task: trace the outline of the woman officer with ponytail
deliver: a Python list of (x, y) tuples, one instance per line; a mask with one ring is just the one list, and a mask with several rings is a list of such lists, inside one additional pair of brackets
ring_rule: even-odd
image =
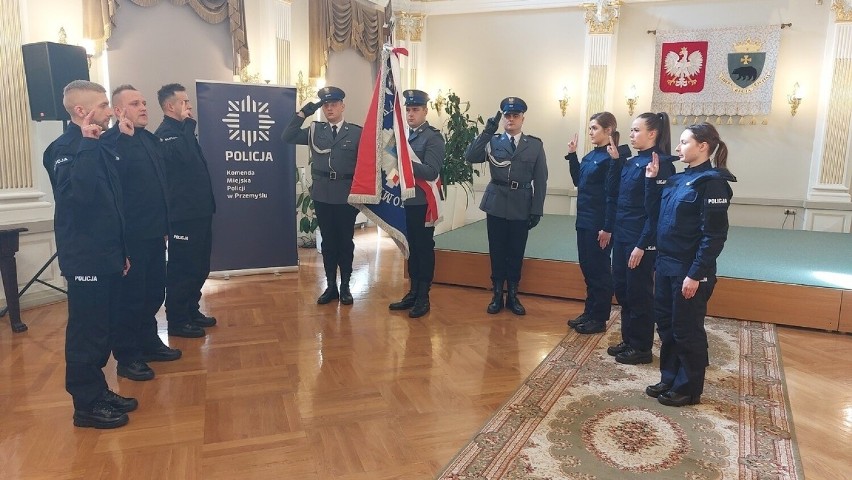
[(661, 163), (656, 154), (646, 169), (647, 203), (652, 222), (657, 224), (657, 253), (655, 284), (655, 311), (658, 330), (662, 343), (660, 354), (661, 382), (646, 388), (646, 393), (664, 405), (677, 407), (699, 403), (703, 390), (705, 370), (709, 363), (707, 338), (704, 322), (708, 302), (716, 283), (716, 260), (723, 248), (729, 227), (727, 213), (732, 193), (729, 183), (737, 180), (726, 168), (727, 148), (714, 127), (706, 122), (688, 126), (681, 136), (677, 149), (680, 159), (687, 166), (683, 172), (662, 180), (658, 175)]
[(583, 274), (587, 289), (584, 311), (579, 317), (567, 322), (573, 329), (584, 323), (605, 323), (609, 319), (613, 292), (611, 266), (611, 240), (614, 224), (619, 181), (623, 161), (631, 155), (628, 145), (618, 146), (619, 134), (615, 117), (611, 112), (600, 112), (591, 116), (588, 128), (589, 139), (595, 148), (580, 160), (576, 152), (578, 141), (577, 134), (568, 145), (569, 170), (574, 184), (578, 189), (576, 226), (579, 263)]
[(653, 153), (660, 157), (658, 179), (663, 180), (676, 173), (672, 162), (676, 157), (671, 156), (671, 137), (669, 116), (665, 113), (646, 112), (638, 116), (632, 123), (630, 137), (632, 146), (637, 151), (637, 155), (627, 160), (622, 168), (616, 216), (613, 252), (613, 274), (615, 295), (621, 307), (622, 342), (606, 350), (621, 364), (640, 364), (651, 363), (654, 326), (653, 302), (654, 298), (653, 271), (656, 254), (656, 235), (646, 212), (645, 201), (645, 167), (650, 163)]

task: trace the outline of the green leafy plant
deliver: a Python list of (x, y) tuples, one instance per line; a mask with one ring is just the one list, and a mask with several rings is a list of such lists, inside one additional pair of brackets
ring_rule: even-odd
[(473, 168), (472, 164), (465, 161), (465, 152), (479, 134), (479, 126), (485, 124), (481, 116), (473, 120), (468, 113), (470, 106), (469, 102), (461, 102), (460, 98), (453, 92), (449, 91), (444, 108), (447, 118), (443, 126), (445, 142), (445, 157), (440, 175), (443, 187), (443, 192), (446, 199), (448, 185), (458, 184), (464, 188), (466, 192), (472, 195), (473, 175), (479, 176), (480, 172)]
[[(300, 241), (300, 245), (304, 247), (316, 247), (316, 237), (315, 232), (318, 226), (318, 221), (315, 214), (314, 205), (308, 186), (305, 181), (304, 176), (300, 176), (297, 169), (296, 182), (301, 185), (301, 191), (297, 197), (296, 204), (297, 216), (299, 217), (298, 224), (298, 229)], [(310, 160), (306, 170), (310, 172)]]

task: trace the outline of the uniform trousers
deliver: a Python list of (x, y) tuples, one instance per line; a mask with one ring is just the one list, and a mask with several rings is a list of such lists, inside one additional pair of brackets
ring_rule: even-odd
[(314, 206), (318, 224), (322, 235), (321, 249), (324, 268), (326, 276), (330, 283), (336, 280), (338, 267), (342, 278), (351, 277), (354, 254), (354, 225), (359, 210), (348, 204), (336, 204), (314, 201)]
[(166, 270), (165, 241), (162, 236), (150, 239), (127, 241), (127, 251), (131, 264), (131, 268), (121, 282), (121, 311), (119, 328), (112, 332), (114, 356), (121, 365), (141, 360), (141, 353), (158, 349), (164, 345), (157, 333), (156, 315), (163, 303), (166, 285)]
[(655, 306), (657, 329), (662, 342), (660, 353), (661, 382), (671, 385), (671, 390), (681, 395), (696, 396), (703, 394), (705, 370), (709, 364), (708, 343), (704, 322), (707, 309), (707, 303), (714, 289), (716, 282), (715, 276), (708, 276), (707, 281), (701, 281), (695, 295), (689, 300), (682, 295), (682, 286), (685, 276), (669, 276), (656, 273)]
[(435, 260), (434, 245), (434, 227), (425, 227), (427, 205), (423, 205), (405, 205), (407, 237), (409, 248), (408, 268), (409, 278), (413, 281), (432, 282), (434, 275)]
[(519, 283), (521, 278), (521, 272), (525, 250), (529, 232), (528, 220), (509, 220), (488, 214), (486, 219), (489, 245), (489, 253), (491, 265), (491, 281), (499, 283), (506, 281), (513, 283)]
[(592, 320), (606, 322), (609, 318), (613, 293), (613, 281), (611, 265), (611, 257), (612, 243), (610, 242), (605, 248), (601, 248), (598, 239), (598, 231), (577, 228), (577, 239), (579, 263), (585, 280), (587, 292), (584, 311)]
[(212, 246), (212, 216), (198, 218), (170, 223), (171, 232), (169, 237), (165, 303), (168, 323), (172, 327), (186, 324), (198, 315), (201, 290), (210, 272), (210, 258)]
[(68, 321), (66, 329), (65, 355), (66, 359), (66, 390), (72, 397), (75, 410), (87, 410), (108, 387), (102, 369), (106, 364), (110, 354), (110, 333), (118, 321), (120, 314), (120, 291), (121, 273), (84, 276), (67, 276), (68, 294)]
[(616, 242), (613, 246), (613, 257), (612, 262), (614, 293), (618, 302), (622, 309), (621, 316), (622, 339), (624, 343), (638, 351), (650, 351), (653, 343), (654, 327), (654, 266), (656, 259), (656, 250), (645, 250), (639, 265), (632, 269), (627, 266), (631, 253), (635, 247), (635, 243)]

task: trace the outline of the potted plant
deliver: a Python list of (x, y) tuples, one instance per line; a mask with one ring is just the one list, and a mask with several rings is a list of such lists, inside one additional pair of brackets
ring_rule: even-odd
[[(313, 248), (317, 246), (316, 232), (318, 227), (318, 222), (315, 215), (314, 204), (309, 189), (310, 185), (308, 180), (310, 177), (305, 174), (306, 168), (298, 168), (296, 178), (300, 188), (296, 202), (296, 206), (298, 221), (298, 242), (299, 246), (307, 248)], [(307, 168), (310, 169), (310, 161)]]
[(468, 113), (470, 106), (469, 102), (461, 102), (460, 98), (453, 92), (449, 91), (444, 107), (447, 118), (443, 125), (443, 132), (445, 140), (445, 155), (443, 164), (440, 174), (445, 202), (444, 225), (438, 224), (443, 232), (464, 225), (468, 199), (473, 197), (473, 180), (474, 174), (478, 177), (481, 173), (465, 160), (465, 152), (479, 134), (479, 126), (485, 124), (481, 116), (473, 120)]

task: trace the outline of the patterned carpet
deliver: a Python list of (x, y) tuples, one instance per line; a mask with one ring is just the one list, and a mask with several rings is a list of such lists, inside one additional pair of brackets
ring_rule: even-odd
[(710, 346), (710, 361), (701, 405), (680, 408), (666, 407), (644, 394), (644, 387), (659, 382), (658, 359), (659, 345), (655, 345), (654, 364), (634, 366), (617, 364), (606, 352), (606, 346), (620, 342), (616, 310), (606, 334), (587, 336), (569, 333), (514, 394), (437, 478), (444, 480), (501, 479), (677, 479), (696, 480), (729, 479), (803, 479), (781, 367), (774, 325), (707, 317), (706, 321)]

